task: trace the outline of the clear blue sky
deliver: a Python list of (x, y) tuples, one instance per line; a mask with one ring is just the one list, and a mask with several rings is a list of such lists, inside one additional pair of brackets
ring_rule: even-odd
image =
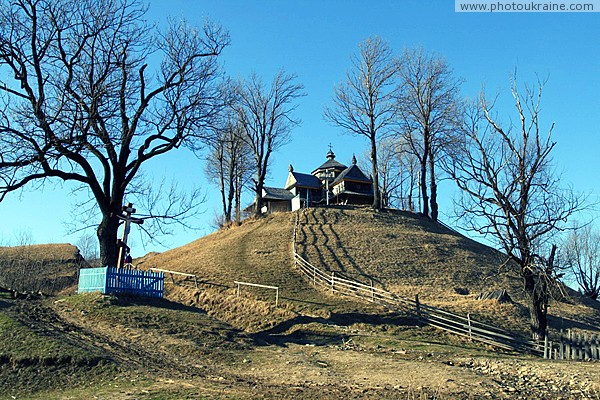
[[(330, 141), (339, 160), (348, 164), (353, 153), (362, 154), (366, 146), (362, 138), (350, 137), (325, 122), (322, 117), (323, 107), (330, 103), (334, 85), (342, 80), (359, 42), (371, 35), (377, 35), (388, 41), (398, 54), (406, 47), (420, 46), (445, 57), (457, 76), (464, 78), (463, 95), (474, 98), (484, 85), (489, 93), (509, 97), (509, 76), (517, 66), (521, 82), (534, 82), (536, 73), (548, 79), (543, 99), (542, 125), (547, 127), (555, 122), (556, 165), (577, 191), (593, 192), (592, 199), (598, 200), (600, 159), (597, 153), (600, 147), (600, 13), (491, 13), (454, 13), (454, 1), (398, 0), (290, 1), (152, 0), (148, 19), (164, 22), (166, 16), (183, 17), (199, 24), (207, 17), (223, 25), (230, 32), (232, 45), (223, 52), (224, 65), (228, 75), (244, 77), (254, 70), (268, 82), (279, 68), (298, 75), (298, 80), (305, 85), (307, 96), (301, 99), (297, 114), (303, 123), (292, 132), (293, 141), (274, 155), (268, 186), (282, 186), (286, 180), (288, 164), (293, 164), (296, 171), (310, 171), (324, 161)], [(63, 222), (70, 220), (74, 199), (67, 186), (15, 193), (0, 204), (0, 244), (11, 244), (22, 231), (31, 235), (34, 243), (65, 242), (75, 243), (81, 234), (68, 235)], [(150, 250), (160, 251), (182, 245), (210, 232), (209, 222), (218, 206), (218, 190), (204, 181), (202, 162), (183, 151), (157, 160), (148, 171), (155, 179), (178, 177), (182, 183), (199, 182), (211, 197), (204, 207), (205, 212), (197, 219), (198, 231), (178, 232), (170, 237), (162, 238), (167, 247), (149, 244), (142, 248), (142, 240), (134, 234), (133, 256), (139, 256)], [(444, 183), (441, 202), (442, 220), (451, 212), (451, 187)], [(498, 111), (513, 112), (508, 100)]]

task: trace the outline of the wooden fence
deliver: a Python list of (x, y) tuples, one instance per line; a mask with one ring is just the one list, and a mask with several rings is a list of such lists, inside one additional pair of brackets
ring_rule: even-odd
[(251, 283), (246, 282), (234, 281), (234, 282), (237, 286), (237, 291), (236, 289), (237, 297), (240, 297), (241, 287), (242, 286), (248, 286), (262, 288), (271, 289), (275, 290), (275, 304), (276, 308), (278, 306), (279, 296), (279, 287), (266, 285)]
[(105, 294), (116, 293), (125, 293), (149, 297), (157, 297), (162, 298), (164, 291), (164, 276), (161, 272), (156, 272), (110, 267), (103, 267), (99, 268), (82, 268), (80, 271), (78, 293), (99, 291)]
[(195, 287), (198, 288), (198, 278), (195, 274), (184, 273), (176, 271), (162, 269), (156, 268), (149, 268), (150, 271), (152, 271), (161, 273), (166, 274), (170, 274), (171, 282), (172, 284), (176, 284), (175, 280), (175, 276), (181, 276), (183, 277), (182, 281), (186, 281), (189, 280), (193, 281)]
[(576, 333), (570, 330), (565, 332), (561, 330), (560, 336), (557, 341), (550, 341), (546, 337), (544, 348), (544, 358), (562, 360), (600, 360), (600, 338), (596, 335), (592, 335), (585, 333)]
[(311, 264), (297, 253), (296, 245), (299, 220), (297, 213), (293, 236), (293, 246), (294, 264), (314, 286), (319, 286), (335, 294), (345, 295), (359, 298), (364, 300), (383, 305), (391, 309), (412, 313), (422, 322), (448, 332), (503, 349), (537, 354), (542, 356), (544, 349), (543, 343), (539, 344), (516, 336), (505, 330), (473, 319), (469, 314), (465, 316), (460, 315), (421, 303), (416, 295), (414, 299), (404, 298), (385, 290), (336, 275), (335, 272), (325, 272)]

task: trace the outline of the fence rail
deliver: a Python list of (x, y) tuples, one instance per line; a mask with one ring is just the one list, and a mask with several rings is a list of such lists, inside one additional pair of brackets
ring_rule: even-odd
[(175, 275), (182, 276), (184, 277), (184, 280), (191, 278), (193, 281), (196, 288), (198, 288), (198, 278), (195, 274), (184, 273), (176, 271), (162, 269), (156, 268), (149, 268), (149, 271), (159, 272), (165, 274), (170, 274), (172, 284), (175, 284), (175, 278), (174, 280)]
[(472, 319), (470, 315), (464, 316), (421, 303), (416, 295), (414, 299), (406, 298), (376, 287), (338, 276), (333, 272), (326, 272), (309, 263), (308, 261), (298, 254), (296, 245), (299, 226), (299, 214), (297, 214), (293, 234), (293, 246), (294, 264), (314, 286), (319, 286), (333, 293), (355, 297), (385, 306), (389, 308), (414, 314), (421, 322), (451, 333), (503, 349), (537, 354), (542, 356), (544, 352), (544, 344), (539, 344), (513, 335), (504, 329)]

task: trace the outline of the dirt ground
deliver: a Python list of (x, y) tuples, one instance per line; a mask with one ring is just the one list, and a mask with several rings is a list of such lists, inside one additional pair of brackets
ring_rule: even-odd
[(66, 374), (56, 374), (57, 380), (35, 391), (17, 390), (18, 373), (6, 358), (0, 370), (4, 387), (0, 398), (65, 399), (91, 398), (102, 399), (346, 399), (595, 399), (600, 398), (598, 363), (551, 362), (534, 358), (495, 353), (466, 342), (458, 343), (427, 328), (405, 326), (402, 331), (385, 332), (369, 324), (343, 325), (311, 323), (297, 325), (276, 333), (248, 334), (216, 320), (199, 309), (165, 301), (143, 302), (102, 297), (81, 299), (74, 296), (63, 299), (37, 299), (8, 301), (2, 311), (15, 318), (37, 334), (99, 354), (116, 367), (118, 372), (95, 381), (77, 384), (73, 377), (78, 371), (72, 369)]

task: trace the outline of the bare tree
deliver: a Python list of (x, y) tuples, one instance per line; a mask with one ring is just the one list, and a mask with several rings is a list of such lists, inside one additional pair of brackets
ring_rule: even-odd
[(399, 66), (388, 44), (378, 37), (373, 37), (367, 39), (359, 44), (359, 54), (352, 58), (352, 69), (347, 72), (346, 81), (335, 88), (332, 108), (325, 108), (324, 117), (333, 124), (342, 128), (349, 133), (365, 137), (369, 140), (374, 199), (373, 204), (374, 209), (381, 209), (383, 205), (380, 190), (380, 175), (377, 150), (378, 142), (392, 132), (397, 125), (397, 107), (398, 87), (397, 82)]
[(98, 258), (98, 242), (94, 235), (87, 233), (85, 233), (77, 240), (76, 245), (79, 250), (81, 255), (88, 263), (92, 263), (97, 264)]
[[(399, 192), (402, 182), (403, 175), (401, 169), (400, 150), (397, 142), (389, 138), (380, 141), (377, 147), (378, 170), (379, 174), (380, 192), (382, 207), (397, 207), (401, 197)], [(370, 159), (370, 150), (367, 158)]]
[(561, 251), (567, 265), (570, 267), (572, 275), (582, 290), (583, 295), (596, 300), (600, 293), (600, 233), (592, 229), (591, 225), (587, 225), (582, 227), (578, 227), (571, 231), (569, 233)]
[[(399, 97), (400, 116), (403, 135), (414, 155), (418, 158), (420, 165), (420, 185), (422, 201), (422, 211), (424, 215), (429, 215), (433, 221), (437, 221), (438, 215), (436, 167), (438, 157), (453, 140), (454, 133), (457, 131), (461, 101), (459, 96), (461, 80), (454, 77), (452, 71), (443, 58), (430, 54), (421, 49), (405, 50), (402, 60), (402, 67), (400, 71), (402, 90)], [(429, 173), (429, 182), (426, 181)]]
[(240, 209), (241, 193), (244, 186), (248, 181), (251, 169), (251, 154), (250, 149), (243, 136), (244, 132), (240, 123), (229, 118), (222, 128), (218, 129), (217, 136), (212, 142), (210, 152), (205, 169), (209, 179), (218, 184), (221, 195), (223, 225), (231, 224), (233, 215), (238, 224), (240, 221)]
[[(383, 207), (400, 208), (413, 211), (413, 197), (416, 189), (417, 175), (417, 166), (416, 159), (412, 153), (407, 149), (407, 143), (401, 138), (388, 137), (379, 141), (377, 148), (378, 167), (381, 199)], [(370, 165), (370, 151), (368, 151), (363, 158), (364, 160), (360, 165)]]
[(560, 177), (554, 173), (551, 156), (556, 143), (552, 141), (553, 124), (545, 133), (540, 120), (540, 104), (543, 85), (540, 81), (535, 89), (526, 86), (524, 97), (519, 93), (515, 79), (511, 88), (519, 123), (515, 126), (511, 124), (503, 126), (493, 114), (494, 104), (489, 102), (483, 93), (480, 97), (479, 108), (465, 119), (465, 139), (460, 147), (456, 147), (448, 170), (463, 194), (457, 205), (467, 229), (486, 235), (495, 242), (507, 256), (505, 267), (514, 268), (523, 280), (524, 289), (529, 299), (531, 329), (534, 340), (543, 340), (547, 326), (547, 309), (551, 285), (556, 281), (555, 246), (548, 246), (552, 235), (562, 228), (566, 220), (581, 207), (582, 199), (560, 186)]
[(410, 144), (401, 138), (401, 141), (398, 146), (399, 151), (397, 155), (399, 167), (398, 165), (400, 176), (399, 181), (399, 185), (397, 189), (401, 208), (405, 210), (415, 211), (415, 204), (414, 199), (419, 196), (418, 190), (419, 170), (419, 164), (418, 159), (411, 150)]
[[(217, 83), (220, 73), (217, 57), (228, 43), (229, 37), (219, 26), (209, 23), (199, 30), (182, 22), (172, 22), (166, 31), (155, 34), (145, 17), (146, 6), (137, 0), (23, 0), (4, 4), (0, 10), (0, 200), (8, 193), (37, 182), (53, 179), (72, 182), (86, 189), (102, 217), (97, 229), (102, 264), (115, 265), (118, 257), (116, 244), (121, 208), (146, 162), (190, 142), (203, 133), (217, 113), (221, 103)], [(183, 217), (189, 209), (183, 204), (181, 208), (173, 206), (164, 209), (168, 213), (147, 213), (159, 218)], [(163, 59), (154, 70), (147, 65), (158, 56)]]
[(270, 162), (270, 158), (273, 152), (289, 142), (291, 129), (300, 123), (292, 115), (297, 107), (296, 99), (304, 95), (304, 86), (295, 82), (297, 76), (288, 74), (282, 70), (277, 73), (269, 87), (265, 86), (260, 77), (254, 73), (246, 80), (240, 82), (238, 86), (237, 100), (232, 104), (243, 131), (243, 139), (252, 151), (254, 173), (252, 178), (255, 194), (255, 215), (260, 217), (263, 204), (262, 193)]

